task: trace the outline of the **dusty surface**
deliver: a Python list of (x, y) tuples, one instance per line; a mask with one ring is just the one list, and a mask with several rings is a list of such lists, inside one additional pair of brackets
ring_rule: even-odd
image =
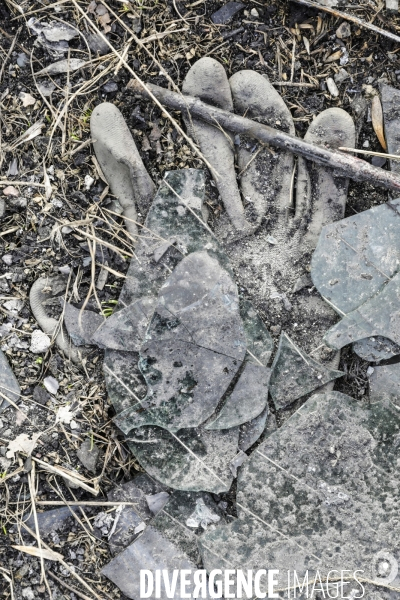
[[(70, 57), (93, 61), (83, 69), (50, 77), (31, 76), (60, 58), (42, 48), (10, 1), (0, 4), (0, 107), (1, 129), (0, 182), (6, 180), (17, 189), (17, 196), (0, 194), (6, 208), (0, 224), (0, 343), (20, 384), (23, 396), (17, 413), (12, 407), (0, 414), (0, 567), (13, 575), (14, 598), (49, 598), (49, 593), (41, 577), (40, 560), (12, 548), (30, 543), (32, 539), (20, 526), (21, 515), (31, 510), (31, 463), (24, 464), (23, 453), (14, 459), (5, 457), (9, 443), (20, 434), (41, 434), (32, 456), (48, 464), (78, 470), (92, 487), (94, 474), (82, 465), (76, 451), (88, 439), (101, 450), (96, 472), (100, 490), (97, 500), (106, 501), (108, 490), (128, 480), (140, 469), (111, 420), (113, 413), (106, 396), (102, 371), (102, 352), (92, 349), (80, 366), (65, 360), (53, 345), (48, 352), (35, 355), (29, 350), (32, 332), (38, 327), (27, 302), (30, 288), (38, 277), (63, 273), (68, 281), (68, 296), (78, 308), (84, 304), (92, 281), (97, 282), (102, 262), (110, 268), (106, 285), (96, 293), (101, 307), (108, 315), (115, 305), (132, 252), (131, 241), (124, 232), (121, 219), (110, 213), (115, 207), (93, 159), (89, 136), (89, 118), (94, 107), (105, 99), (118, 105), (133, 133), (144, 163), (156, 185), (166, 170), (202, 165), (168, 120), (150, 102), (138, 100), (126, 87), (131, 75), (122, 67), (115, 73), (119, 59), (110, 53), (95, 61), (81, 35), (70, 40)], [(119, 1), (109, 3), (128, 27), (135, 24), (138, 38), (147, 41), (143, 49), (130, 39), (130, 33), (111, 14), (109, 40), (121, 54), (127, 47), (129, 63), (142, 79), (167, 87), (168, 81), (158, 65), (180, 86), (189, 67), (205, 53), (222, 62), (229, 76), (246, 67), (267, 75), (272, 82), (284, 80), (312, 84), (316, 87), (278, 87), (293, 116), (298, 135), (303, 135), (314, 116), (327, 107), (340, 106), (357, 118), (358, 146), (381, 150), (371, 125), (369, 108), (371, 88), (378, 90), (380, 80), (396, 87), (400, 66), (396, 45), (384, 38), (351, 26), (351, 36), (341, 41), (335, 36), (340, 20), (282, 1), (268, 7), (259, 2), (245, 2), (247, 13), (240, 12), (227, 25), (214, 25), (209, 18), (222, 2), (197, 3), (136, 0), (124, 8)], [(110, 557), (108, 530), (96, 516), (115, 509), (86, 507), (79, 522), (71, 517), (45, 540), (100, 597), (124, 598), (120, 591), (98, 573)], [(254, 273), (244, 261), (236, 260), (237, 278), (244, 282), (251, 297), (251, 285), (257, 285), (257, 306), (276, 340), (281, 329), (294, 328), (302, 304), (289, 311), (280, 306), (272, 318), (268, 303), (262, 297), (262, 271)], [(61, 477), (52, 475), (40, 462), (35, 464), (36, 501), (93, 500), (93, 496), (82, 488), (70, 489)], [(368, 396), (367, 365), (347, 349), (343, 351), (340, 368), (347, 374), (335, 386), (363, 403)], [(83, 32), (88, 29), (81, 14), (68, 2), (49, 9), (44, 3), (27, 0), (21, 3), (26, 13), (37, 10), (32, 16), (47, 22), (58, 18)], [(94, 597), (61, 563), (47, 562), (48, 581), (54, 598), (77, 598), (68, 586)], [(386, 201), (388, 195), (372, 186), (350, 184), (346, 217)], [(387, 16), (380, 6), (373, 4), (354, 13), (396, 33), (400, 30), (398, 17)], [(216, 227), (224, 212), (212, 182), (208, 182), (210, 225)], [(339, 85), (339, 97), (332, 98), (326, 88), (326, 80), (344, 67), (351, 76)], [(16, 146), (19, 136), (40, 119), (44, 126), (40, 136)], [(261, 248), (264, 234), (275, 235), (273, 213), (255, 235)], [(56, 422), (57, 411), (68, 403), (75, 416), (69, 423)], [(50, 375), (60, 383), (57, 393), (49, 395), (42, 383)], [(158, 39), (150, 36), (173, 27), (184, 31)], [(340, 66), (338, 52), (345, 44), (348, 55), (348, 63)], [(0, 593), (10, 599), (10, 585), (0, 578)], [(43, 96), (43, 83), (55, 85), (52, 96)], [(48, 310), (59, 317), (61, 309), (58, 298)], [(311, 308), (313, 295), (306, 290), (299, 293)], [(308, 351), (318, 346), (312, 335), (306, 341)], [(87, 307), (98, 309), (97, 299), (91, 294)], [(93, 245), (93, 236), (107, 241), (109, 246)], [(33, 96), (33, 104), (23, 106), (25, 94)], [(63, 112), (66, 95), (69, 100), (68, 110)]]

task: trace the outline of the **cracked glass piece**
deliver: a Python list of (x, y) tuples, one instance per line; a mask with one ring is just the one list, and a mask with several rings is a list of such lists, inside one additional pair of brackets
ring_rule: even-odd
[(198, 498), (196, 501), (196, 508), (190, 516), (186, 521), (186, 526), (197, 529), (200, 525), (203, 529), (207, 529), (208, 524), (219, 522), (221, 518), (218, 514), (212, 511), (205, 503), (203, 498)]
[(93, 344), (93, 335), (105, 320), (103, 316), (88, 310), (81, 310), (62, 300), (61, 304), (64, 308), (64, 323), (68, 333), (73, 343), (77, 346)]
[(279, 342), (278, 350), (271, 368), (272, 372), (270, 382), (270, 393), (277, 409), (284, 408), (299, 398), (317, 389), (327, 383), (343, 375), (344, 373), (327, 367), (319, 363), (307, 355), (296, 346), (285, 333), (282, 333)]
[(133, 430), (127, 437), (128, 446), (141, 465), (149, 474), (168, 486), (178, 490), (206, 491), (214, 493), (220, 493), (228, 491), (233, 480), (229, 465), (237, 453), (239, 431), (238, 427), (227, 430), (209, 431), (199, 428), (182, 429), (174, 433), (160, 427), (146, 426)]
[(269, 408), (267, 404), (262, 412), (255, 418), (242, 425), (240, 428), (239, 437), (239, 441), (238, 445), (239, 449), (245, 452), (258, 440), (265, 430), (267, 421), (270, 422), (271, 420), (271, 415), (269, 415)]
[(20, 388), (17, 380), (7, 361), (5, 354), (0, 349), (0, 412), (6, 409), (10, 404), (8, 399), (15, 403), (17, 403), (20, 397)]
[(400, 411), (400, 363), (397, 363), (389, 365), (373, 367), (373, 372), (369, 378), (369, 393), (371, 402), (375, 402), (380, 400), (384, 400), (390, 402)]
[[(308, 570), (309, 580), (318, 572), (324, 579), (331, 570), (363, 570), (362, 577), (379, 583), (383, 581), (376, 568), (383, 550), (396, 561), (400, 560), (398, 542), (400, 534), (400, 468), (399, 455), (400, 413), (391, 403), (384, 400), (366, 406), (337, 391), (313, 396), (288, 419), (283, 426), (273, 433), (256, 448), (240, 471), (237, 486), (237, 501), (238, 519), (228, 525), (219, 525), (199, 537), (199, 544), (205, 567), (209, 573), (213, 569), (264, 569), (270, 567), (279, 570), (277, 587), (285, 589), (287, 585), (287, 573), (296, 570), (301, 582)], [(398, 574), (389, 584), (400, 592), (400, 578)]]
[(126, 502), (131, 504), (122, 507), (114, 532), (109, 538), (110, 550), (115, 555), (125, 548), (136, 538), (138, 533), (137, 528), (141, 529), (141, 524), (149, 523), (155, 514), (150, 510), (147, 498), (157, 496), (161, 493), (165, 495), (165, 491), (160, 483), (152, 479), (146, 474), (140, 474), (129, 481), (112, 489), (107, 495), (108, 501), (113, 502)]
[(272, 337), (250, 301), (240, 298), (240, 314), (243, 321), (243, 325), (246, 336), (248, 357), (247, 360), (252, 360), (257, 364), (267, 365), (271, 356), (274, 346)]
[[(175, 570), (195, 570), (196, 566), (185, 554), (181, 549), (167, 539), (156, 529), (149, 525), (140, 537), (114, 558), (101, 570), (101, 574), (109, 579), (130, 599), (137, 600), (141, 597), (140, 574), (142, 570), (154, 571), (167, 570), (170, 575)], [(180, 599), (179, 586), (176, 594), (167, 596), (164, 586), (161, 586), (159, 598), (163, 599), (172, 598)]]
[(319, 292), (341, 316), (349, 313), (363, 304), (382, 289), (399, 269), (400, 259), (400, 239), (398, 232), (400, 221), (400, 199), (396, 199), (363, 212), (323, 227), (317, 246), (313, 254), (311, 265), (311, 274), (313, 282)]
[[(135, 251), (135, 258), (131, 262), (116, 312), (109, 318), (96, 335), (97, 342), (105, 332), (102, 342), (107, 348), (105, 353), (104, 370), (108, 394), (118, 417), (121, 412), (140, 405), (146, 395), (146, 385), (138, 366), (138, 355), (136, 351), (140, 348), (141, 337), (147, 326), (146, 320), (141, 321), (129, 311), (135, 312), (135, 303), (143, 300), (156, 302), (161, 287), (184, 257), (195, 252), (207, 252), (233, 278), (229, 260), (203, 219), (202, 206), (205, 189), (205, 176), (202, 170), (186, 169), (167, 173), (156, 195), (140, 234)], [(239, 429), (235, 427), (227, 431), (205, 431), (201, 428), (180, 430), (173, 434), (156, 426), (143, 426), (130, 432), (128, 444), (143, 467), (155, 477), (170, 487), (192, 490), (206, 490), (216, 493), (228, 490), (233, 479), (228, 465), (236, 455)], [(247, 345), (251, 350), (255, 362), (267, 363), (272, 347), (272, 342), (268, 332), (250, 304), (240, 300), (240, 308)], [(250, 436), (255, 440), (262, 432), (262, 418)], [(114, 319), (115, 335), (112, 326), (104, 332)], [(247, 361), (251, 358), (248, 352)]]
[(400, 354), (400, 346), (385, 337), (377, 336), (376, 337), (366, 338), (355, 342), (352, 347), (353, 351), (361, 358), (366, 361), (373, 362), (378, 362), (382, 360), (386, 360)]
[[(216, 504), (207, 493), (199, 493), (173, 491), (168, 502), (161, 510), (156, 517), (152, 519), (142, 534), (122, 552), (103, 568), (102, 573), (117, 585), (122, 592), (130, 598), (137, 600), (141, 597), (139, 573), (143, 569), (154, 571), (167, 568), (170, 578), (174, 569), (188, 569), (195, 570), (201, 567), (201, 561), (197, 543), (198, 534), (213, 527), (215, 522), (224, 522), (223, 516)], [(161, 598), (181, 598), (179, 584), (176, 595), (167, 596), (162, 583), (161, 588)], [(198, 518), (198, 523), (186, 524), (194, 515)]]
[(160, 290), (157, 305), (140, 352), (139, 366), (148, 386), (147, 396), (138, 404), (121, 413), (113, 420), (126, 435), (133, 428), (145, 425), (156, 425), (175, 432), (183, 428), (196, 427), (205, 421), (214, 411), (239, 368), (246, 354), (246, 345), (242, 322), (239, 312), (237, 291), (236, 286), (226, 271), (220, 267), (218, 262), (206, 252), (195, 252), (182, 260)]
[(112, 314), (99, 328), (93, 336), (93, 341), (101, 347), (117, 350), (130, 351), (139, 351), (156, 304), (157, 300), (155, 297), (143, 297), (124, 308)]
[(206, 425), (206, 429), (226, 429), (240, 425), (254, 419), (262, 413), (267, 405), (268, 397), (268, 387), (271, 374), (271, 370), (248, 361), (246, 362), (238, 380), (232, 392), (227, 398), (215, 420)]
[(339, 349), (353, 342), (366, 338), (378, 336), (382, 336), (390, 339), (396, 344), (400, 344), (400, 312), (398, 299), (400, 295), (400, 273), (398, 273), (385, 285), (381, 291), (355, 310), (347, 314), (340, 322), (335, 325), (325, 334), (324, 339), (325, 343), (332, 348)]

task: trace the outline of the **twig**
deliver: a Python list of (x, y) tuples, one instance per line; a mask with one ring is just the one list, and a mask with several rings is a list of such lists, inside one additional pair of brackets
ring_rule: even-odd
[[(237, 134), (241, 134), (265, 144), (269, 144), (298, 155), (304, 156), (306, 159), (334, 170), (336, 175), (351, 178), (357, 181), (366, 181), (372, 184), (391, 190), (400, 191), (400, 176), (392, 172), (375, 167), (362, 159), (307, 142), (301, 139), (270, 127), (221, 109), (209, 105), (194, 97), (186, 96), (182, 99), (181, 95), (152, 84), (146, 85), (151, 91), (152, 96), (156, 96), (159, 102), (173, 109), (183, 112), (190, 111), (191, 115), (213, 125), (217, 125)], [(139, 83), (131, 80), (128, 85), (130, 89), (144, 97), (148, 97), (148, 91)]]
[(276, 82), (271, 82), (272, 85), (276, 86), (297, 87), (314, 88), (315, 90), (318, 86), (314, 84), (310, 83), (305, 83), (286, 81), (280, 81)]
[(23, 185), (27, 186), (45, 188), (45, 185), (40, 183), (24, 181), (1, 180), (0, 182), (0, 186), (19, 185)]
[(342, 151), (347, 152), (363, 154), (367, 155), (383, 157), (387, 159), (397, 160), (400, 161), (400, 155), (389, 154), (381, 152), (377, 152), (360, 149), (355, 149), (344, 147), (339, 147), (338, 149)]
[(21, 26), (17, 31), (13, 40), (10, 47), (6, 57), (4, 60), (0, 70), (0, 83), (1, 83), (5, 68), (6, 65), (17, 42), (17, 39), (22, 28)]
[(56, 581), (61, 585), (67, 589), (72, 592), (83, 600), (93, 600), (87, 596), (73, 587), (69, 585), (64, 581), (58, 578), (55, 574), (50, 571), (48, 571), (48, 575), (53, 579)]
[[(138, 506), (138, 502), (126, 502), (98, 501), (68, 501), (68, 506), (80, 506), (101, 507), (126, 506)], [(57, 501), (36, 501), (36, 505), (41, 506), (65, 506), (66, 503), (62, 501)], [(15, 473), (11, 474), (14, 476)]]
[(368, 29), (399, 43), (400, 41), (400, 37), (392, 33), (380, 28), (376, 26), (371, 23), (366, 22), (359, 18), (318, 3), (311, 0), (294, 0), (295, 2), (313, 9), (326, 12), (332, 15), (354, 23), (364, 28)]

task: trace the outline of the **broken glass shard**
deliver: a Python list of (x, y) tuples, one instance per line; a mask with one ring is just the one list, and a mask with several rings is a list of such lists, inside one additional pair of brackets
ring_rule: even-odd
[[(117, 422), (128, 434), (128, 444), (143, 467), (155, 477), (169, 486), (192, 490), (208, 490), (216, 493), (228, 489), (232, 480), (229, 464), (237, 454), (238, 428), (234, 427), (227, 431), (206, 431), (201, 428), (183, 429), (170, 433), (156, 426), (138, 426), (140, 419), (132, 418), (129, 424), (119, 414), (125, 410), (127, 415), (141, 415), (146, 394), (146, 384), (138, 367), (138, 351), (142, 342), (156, 303), (160, 304), (159, 310), (171, 325), (173, 320), (160, 303), (158, 298), (161, 289), (182, 259), (197, 252), (206, 254), (217, 264), (219, 272), (225, 271), (233, 279), (229, 260), (203, 219), (202, 205), (205, 186), (204, 173), (199, 170), (186, 169), (167, 173), (156, 195), (140, 234), (135, 251), (136, 258), (131, 262), (117, 309), (96, 334), (96, 341), (106, 347), (104, 369), (108, 392), (117, 414)], [(272, 349), (272, 342), (267, 330), (250, 304), (240, 300), (240, 314), (243, 320), (245, 342), (250, 350), (246, 359), (266, 365)], [(195, 331), (199, 350), (204, 340), (211, 340), (223, 357), (229, 355), (240, 363), (236, 353), (226, 352), (224, 337), (212, 331), (212, 323), (206, 319)], [(167, 335), (169, 340), (177, 339), (176, 332), (193, 348), (193, 342), (189, 334), (180, 327), (167, 328), (154, 319), (148, 331), (157, 336), (145, 342), (156, 346)], [(147, 370), (146, 377), (158, 376), (142, 351), (141, 368)], [(143, 301), (155, 302), (143, 316), (137, 312), (137, 304)], [(262, 418), (251, 434), (252, 439), (262, 434)], [(188, 377), (183, 383), (187, 394), (191, 392), (191, 382)], [(185, 352), (183, 364), (188, 363), (188, 356)], [(212, 308), (203, 306), (205, 315)], [(241, 332), (236, 340), (244, 340)]]
[[(147, 425), (157, 425), (175, 432), (179, 429), (198, 426), (212, 414), (243, 361), (246, 351), (246, 345), (242, 322), (240, 318), (236, 286), (226, 271), (220, 267), (218, 262), (206, 252), (195, 252), (182, 260), (160, 290), (158, 302), (141, 349), (139, 365), (148, 386), (148, 394), (144, 400), (118, 415), (115, 419), (116, 424), (127, 435), (132, 428)], [(265, 407), (264, 403), (257, 414)]]
[(12, 403), (17, 403), (20, 397), (20, 388), (17, 380), (7, 361), (5, 354), (0, 349), (0, 413)]
[(114, 313), (107, 319), (100, 326), (93, 336), (93, 341), (101, 347), (117, 350), (136, 352), (140, 350), (145, 334), (156, 304), (156, 297), (144, 297), (134, 302), (130, 305)]
[(239, 438), (239, 444), (238, 442), (239, 449), (245, 452), (247, 450), (258, 440), (264, 431), (266, 426), (267, 419), (271, 420), (271, 417), (269, 417), (269, 408), (267, 404), (262, 412), (255, 418), (245, 423), (240, 427)]
[(105, 318), (95, 312), (87, 310), (81, 310), (66, 302), (62, 301), (61, 303), (64, 308), (64, 322), (69, 335), (73, 343), (78, 346), (93, 344), (93, 335), (105, 320)]
[(121, 511), (113, 533), (109, 537), (110, 551), (114, 554), (121, 552), (125, 548), (136, 538), (138, 534), (154, 516), (150, 509), (146, 498), (162, 493), (166, 493), (160, 483), (152, 479), (146, 474), (140, 474), (130, 481), (119, 486), (110, 491), (107, 495), (109, 502), (125, 502), (130, 505), (124, 506)]
[(373, 367), (373, 372), (369, 378), (369, 385), (370, 401), (375, 402), (380, 400), (384, 400), (390, 402), (400, 411), (400, 363), (397, 363), (389, 365)]
[[(208, 572), (214, 569), (262, 569), (271, 564), (279, 572), (277, 588), (286, 588), (288, 584), (287, 574), (295, 569), (301, 583), (307, 572), (311, 582), (318, 572), (324, 579), (331, 570), (363, 570), (362, 577), (379, 583), (383, 580), (375, 568), (382, 549), (397, 562), (400, 558), (398, 543), (400, 532), (400, 471), (399, 454), (400, 412), (386, 399), (366, 406), (343, 394), (332, 392), (313, 396), (286, 421), (284, 425), (260, 444), (240, 470), (237, 486), (238, 519), (229, 525), (217, 525), (200, 536), (199, 542), (204, 565)], [(400, 577), (395, 575), (390, 584), (392, 589), (400, 591)]]
[[(156, 517), (152, 519), (142, 535), (103, 568), (102, 573), (115, 583), (125, 595), (136, 600), (141, 597), (140, 582), (140, 570), (144, 569), (152, 571), (166, 569), (171, 577), (174, 569), (188, 569), (195, 570), (201, 566), (197, 542), (199, 533), (212, 528), (216, 522), (223, 522), (223, 517), (216, 504), (208, 494), (204, 493), (180, 492), (174, 491), (171, 495), (168, 502)], [(167, 595), (162, 583), (160, 598), (181, 598), (179, 585), (176, 594)]]
[(382, 289), (377, 294), (355, 310), (347, 314), (340, 322), (335, 325), (325, 334), (324, 339), (325, 343), (332, 348), (339, 349), (350, 343), (369, 337), (382, 336), (388, 338), (400, 346), (400, 315), (398, 298), (400, 293), (400, 272), (392, 277)]
[(258, 365), (251, 362), (246, 362), (242, 372), (232, 392), (226, 400), (215, 420), (206, 425), (206, 429), (226, 429), (240, 425), (257, 417), (266, 408), (268, 397), (268, 387), (271, 373), (270, 369)]
[(143, 468), (151, 475), (167, 486), (180, 490), (206, 491), (214, 493), (220, 493), (228, 491), (234, 478), (228, 466), (237, 453), (239, 429), (235, 428), (219, 431), (208, 431), (201, 428), (182, 429), (175, 433), (170, 432), (163, 428), (148, 426), (134, 429), (127, 437), (128, 446)]
[(323, 227), (318, 243), (313, 255), (311, 275), (315, 286), (321, 294), (341, 316), (355, 310), (382, 289), (398, 270), (400, 263), (400, 239), (398, 232), (400, 221), (400, 198)]
[(400, 354), (400, 346), (388, 339), (377, 335), (376, 337), (366, 338), (362, 340), (355, 342), (352, 347), (353, 351), (361, 358), (366, 361), (373, 362), (378, 362), (382, 360), (386, 360)]
[(257, 364), (267, 366), (274, 347), (273, 339), (250, 301), (240, 298), (240, 314), (243, 321), (243, 325), (246, 337), (248, 355), (247, 360), (252, 360)]
[(323, 385), (343, 375), (343, 372), (331, 369), (317, 362), (298, 348), (289, 338), (285, 333), (281, 333), (278, 349), (271, 369), (270, 392), (275, 404), (278, 409), (284, 408), (299, 398), (317, 389)]
[[(144, 531), (140, 537), (114, 558), (100, 572), (109, 579), (130, 599), (137, 600), (144, 593), (140, 583), (140, 574), (142, 570), (158, 571), (165, 570), (170, 574), (175, 570), (195, 570), (196, 566), (175, 544), (167, 540), (160, 532), (149, 525)], [(163, 599), (170, 598), (178, 599), (178, 595), (167, 595), (164, 586), (161, 586), (161, 591), (159, 598)]]

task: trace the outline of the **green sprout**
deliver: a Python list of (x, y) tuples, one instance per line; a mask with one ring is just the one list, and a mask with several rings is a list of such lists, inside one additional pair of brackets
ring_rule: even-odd
[(105, 306), (102, 309), (103, 316), (107, 318), (112, 315), (115, 309), (115, 305), (117, 304), (117, 300), (107, 300), (101, 302), (102, 306)]

